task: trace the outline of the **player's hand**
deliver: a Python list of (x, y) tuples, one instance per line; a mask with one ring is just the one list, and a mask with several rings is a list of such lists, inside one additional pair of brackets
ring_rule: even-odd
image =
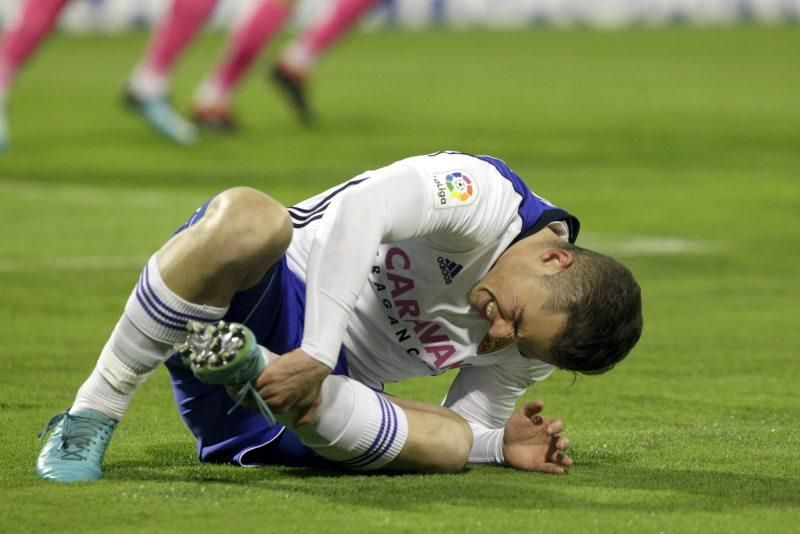
[(564, 474), (564, 468), (572, 466), (572, 459), (564, 452), (570, 445), (568, 438), (560, 435), (564, 428), (564, 422), (558, 419), (551, 419), (540, 415), (544, 406), (541, 401), (533, 401), (527, 403), (509, 419), (505, 427), (503, 446), (504, 457), (507, 464), (517, 469), (539, 471), (557, 474)]
[(278, 414), (285, 414), (290, 413), (296, 414), (295, 425), (300, 425), (310, 422), (313, 418), (315, 409), (319, 402), (320, 389), (322, 382), (331, 372), (331, 368), (312, 358), (302, 350), (297, 349), (283, 355), (267, 365), (262, 373), (255, 382), (254, 386), (271, 409)]

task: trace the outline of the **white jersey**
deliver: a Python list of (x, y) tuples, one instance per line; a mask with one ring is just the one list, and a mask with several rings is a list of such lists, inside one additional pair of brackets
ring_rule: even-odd
[(500, 160), (455, 153), (442, 153), (409, 158), (375, 171), (369, 171), (289, 209), (296, 230), (287, 254), (290, 268), (308, 285), (303, 351), (333, 368), (343, 346), (350, 376), (376, 389), (385, 383), (415, 376), (436, 375), (453, 368), (461, 369), (444, 402), (471, 422), (487, 428), (501, 428), (512, 412), (516, 400), (529, 385), (550, 375), (552, 365), (522, 357), (513, 343), (497, 344), (488, 338), (489, 323), (468, 305), (469, 291), (513, 242), (548, 226), (565, 239), (574, 240), (578, 227), (577, 220), (533, 193)]

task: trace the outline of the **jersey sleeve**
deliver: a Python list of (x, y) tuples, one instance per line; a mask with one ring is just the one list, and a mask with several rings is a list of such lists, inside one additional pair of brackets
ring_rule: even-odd
[(365, 173), (354, 186), (346, 188), (333, 198), (319, 221), (310, 245), (306, 273), (307, 295), (304, 336), (301, 348), (312, 357), (329, 366), (334, 367), (347, 324), (366, 281), (373, 260), (381, 243), (393, 243), (415, 238), (431, 239), (446, 249), (467, 249), (498, 239), (513, 222), (516, 208), (513, 190), (484, 163), (474, 158), (434, 158), (438, 167), (422, 164), (419, 158), (410, 158), (376, 171)]

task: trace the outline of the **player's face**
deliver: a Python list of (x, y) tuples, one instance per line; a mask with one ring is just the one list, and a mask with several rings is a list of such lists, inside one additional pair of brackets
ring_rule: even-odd
[(489, 336), (496, 341), (513, 341), (524, 356), (552, 363), (549, 350), (553, 342), (566, 326), (567, 313), (546, 311), (543, 306), (549, 297), (549, 292), (542, 284), (541, 277), (570, 266), (571, 257), (561, 249), (542, 247), (519, 247), (520, 243), (506, 251), (489, 271), (469, 293), (469, 303), (489, 324)]

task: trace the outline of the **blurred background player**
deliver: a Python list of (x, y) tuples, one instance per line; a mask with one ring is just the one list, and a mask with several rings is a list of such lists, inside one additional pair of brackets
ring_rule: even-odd
[[(168, 99), (170, 79), (175, 64), (212, 12), (218, 0), (174, 0), (161, 22), (155, 27), (147, 50), (129, 80), (126, 90), (126, 100), (133, 107), (158, 131), (168, 138), (180, 144), (189, 145), (196, 141), (196, 128), (173, 108)], [(242, 77), (267, 41), (276, 34), (286, 20), (294, 0), (258, 0), (232, 29), (226, 51), (221, 62), (201, 85), (198, 91), (196, 114), (200, 122), (224, 129), (233, 129), (233, 122), (229, 112), (229, 103), (233, 89)]]
[(371, 8), (380, 0), (338, 0), (327, 16), (320, 19), (284, 48), (277, 61), (271, 70), (272, 79), (281, 89), (296, 112), (301, 122), (307, 125), (314, 121), (314, 114), (308, 103), (306, 92), (309, 79), (321, 56), (334, 44)]
[[(231, 108), (232, 97), (236, 86), (256, 57), (277, 32), (286, 17), (285, 11), (279, 23), (275, 18), (271, 21), (266, 11), (270, 11), (262, 3), (262, 9), (256, 9), (252, 15), (245, 18), (229, 42), (227, 51), (221, 60), (214, 66), (196, 91), (192, 108), (193, 119), (196, 123), (223, 131), (233, 131), (236, 127), (236, 120)], [(285, 48), (269, 74), (305, 126), (312, 124), (315, 118), (307, 97), (308, 80), (322, 55), (355, 25), (363, 14), (380, 0), (338, 0), (311, 26)]]
[[(130, 78), (126, 91), (126, 101), (163, 135), (180, 144), (194, 144), (197, 135), (195, 127), (174, 110), (167, 97), (171, 73), (178, 59), (212, 13), (218, 0), (175, 0), (163, 19), (155, 28), (147, 51)], [(287, 20), (295, 0), (256, 0), (232, 28), (225, 53), (199, 86), (192, 105), (192, 116), (200, 124), (226, 131), (235, 129), (235, 120), (230, 109), (233, 91), (263, 48), (277, 33)], [(336, 0), (327, 15), (289, 46), (273, 70), (273, 76), (304, 123), (310, 123), (313, 117), (305, 95), (306, 81), (320, 56), (343, 35), (376, 0)], [(0, 43), (0, 152), (7, 150), (10, 144), (7, 121), (7, 97), (17, 73), (52, 30), (68, 0), (23, 0), (16, 17), (8, 27)]]
[(17, 73), (31, 55), (38, 47), (44, 36), (50, 32), (54, 25), (67, 0), (24, 0), (16, 17), (9, 25), (0, 42), (0, 152), (7, 150), (10, 145), (7, 122), (7, 100), (10, 89)]
[[(174, 110), (167, 97), (172, 68), (213, 10), (217, 0), (175, 0), (164, 19), (156, 28), (147, 51), (129, 79), (126, 96), (128, 102), (135, 107), (150, 124), (167, 137), (181, 144), (192, 144), (196, 138), (195, 127)], [(236, 121), (230, 106), (235, 89), (261, 51), (277, 34), (291, 13), (295, 0), (259, 0), (248, 9), (234, 26), (222, 58), (207, 74), (195, 93), (191, 107), (192, 117), (197, 124), (221, 131), (232, 131), (236, 129)], [(313, 120), (305, 94), (305, 82), (321, 54), (342, 36), (376, 0), (337, 0), (324, 20), (314, 26), (289, 47), (273, 71), (275, 80), (287, 95), (302, 121), (307, 124)]]

